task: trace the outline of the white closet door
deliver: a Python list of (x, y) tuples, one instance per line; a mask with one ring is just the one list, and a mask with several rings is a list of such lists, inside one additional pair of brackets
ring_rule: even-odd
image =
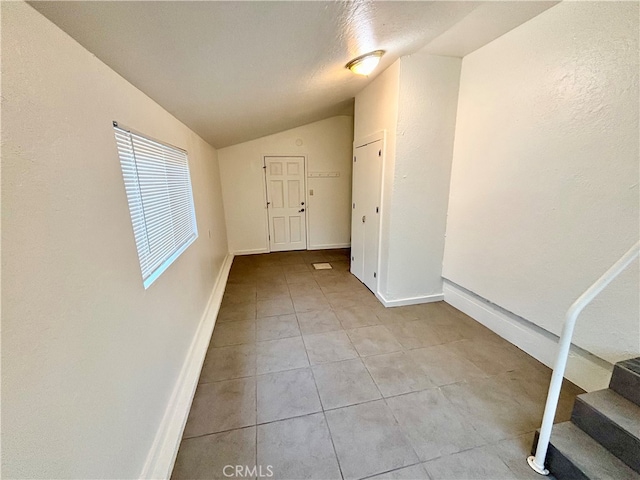
[(382, 139), (354, 149), (352, 200), (352, 211), (351, 272), (365, 284), (372, 292), (377, 293), (378, 253), (380, 221), (381, 180), (382, 174)]

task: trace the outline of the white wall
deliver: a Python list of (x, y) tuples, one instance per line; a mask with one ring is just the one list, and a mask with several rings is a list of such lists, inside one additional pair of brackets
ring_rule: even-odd
[[(572, 301), (638, 240), (639, 227), (638, 66), (638, 2), (563, 2), (463, 59), (443, 275), (469, 291), (557, 335), (561, 332), (562, 318)], [(640, 353), (640, 338), (638, 264), (613, 283), (578, 320), (574, 343), (611, 363)]]
[[(136, 478), (140, 473), (227, 250), (216, 151), (182, 124), (25, 3), (2, 2), (2, 273), (5, 280), (2, 293), (2, 473), (5, 478)], [(112, 126), (113, 120), (188, 150), (200, 237), (148, 290), (144, 291)]]
[(384, 161), (381, 230), (381, 260), (378, 292), (387, 304), (418, 303), (442, 298), (442, 281), (441, 274), (449, 184), (461, 59), (421, 53), (401, 58), (379, 76), (355, 98), (355, 139), (362, 138), (381, 130), (387, 131)]
[[(387, 259), (389, 255), (388, 233), (390, 228), (390, 214), (393, 189), (396, 151), (396, 136), (398, 117), (398, 105), (400, 78), (400, 61), (398, 60), (380, 74), (364, 89), (356, 95), (354, 109), (354, 141), (359, 140), (381, 131), (385, 131), (385, 149), (383, 157), (383, 177), (381, 215), (380, 221), (381, 237), (379, 254), (381, 259)], [(388, 271), (387, 261), (382, 261), (379, 267), (379, 288), (386, 290)]]
[(421, 53), (400, 58), (400, 83), (398, 105), (397, 144), (390, 217), (388, 267), (387, 283), (384, 292), (387, 299), (424, 298), (442, 294), (442, 261), (444, 249), (447, 207), (456, 115), (461, 59)]
[(337, 116), (265, 137), (218, 150), (230, 252), (238, 254), (268, 252), (268, 230), (263, 165), (263, 156), (269, 155), (290, 156), (306, 156), (308, 172), (339, 172), (341, 176), (330, 178), (307, 178), (307, 192), (312, 189), (315, 195), (308, 196), (307, 217), (309, 231), (308, 248), (313, 249), (346, 247), (350, 245), (351, 196), (351, 163), (353, 132), (353, 118), (349, 116)]

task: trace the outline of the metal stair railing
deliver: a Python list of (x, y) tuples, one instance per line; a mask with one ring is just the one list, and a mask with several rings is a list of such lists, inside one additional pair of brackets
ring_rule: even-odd
[(547, 398), (535, 455), (527, 457), (527, 462), (533, 470), (542, 475), (548, 475), (549, 471), (544, 466), (554, 420), (569, 353), (573, 332), (577, 318), (585, 307), (612, 281), (634, 261), (640, 255), (640, 241), (628, 251), (578, 298), (571, 306), (567, 312), (562, 332), (559, 341), (559, 348), (555, 362)]

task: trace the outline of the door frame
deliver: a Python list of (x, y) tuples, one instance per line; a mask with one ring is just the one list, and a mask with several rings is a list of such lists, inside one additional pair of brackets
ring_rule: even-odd
[(265, 217), (265, 231), (266, 253), (271, 253), (270, 235), (269, 214), (267, 202), (268, 202), (268, 193), (266, 173), (266, 157), (294, 157), (303, 158), (303, 163), (304, 173), (303, 177), (305, 205), (305, 220), (306, 250), (309, 250), (309, 197), (307, 185), (308, 171), (308, 158), (307, 154), (296, 153), (290, 154), (277, 153), (277, 154), (261, 154), (262, 162), (263, 180), (262, 184), (263, 194), (263, 205)]
[(386, 284), (386, 268), (383, 276), (382, 267), (382, 258), (381, 254), (382, 248), (382, 232), (383, 220), (386, 219), (386, 210), (384, 206), (385, 195), (384, 192), (385, 176), (387, 168), (386, 161), (386, 130), (381, 130), (374, 133), (354, 140), (353, 145), (353, 156), (355, 157), (356, 148), (362, 147), (377, 141), (382, 141), (382, 161), (380, 189), (380, 207), (378, 227), (377, 249), (376, 270), (377, 273), (375, 285), (376, 285), (374, 295), (381, 301), (380, 289), (381, 281), (384, 278)]

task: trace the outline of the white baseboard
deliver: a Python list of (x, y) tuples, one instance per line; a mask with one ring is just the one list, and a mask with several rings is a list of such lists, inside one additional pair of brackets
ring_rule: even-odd
[(242, 250), (231, 252), (234, 256), (249, 255), (255, 254), (270, 253), (270, 251), (266, 248), (262, 248), (260, 249), (256, 249)]
[[(308, 250), (318, 250), (331, 249), (350, 248), (351, 244), (349, 243), (344, 243), (342, 244), (332, 244), (316, 245), (312, 245), (308, 246)], [(240, 250), (232, 252), (233, 256), (251, 255), (256, 254), (271, 253), (268, 248), (259, 248), (261, 249), (256, 249)]]
[(230, 253), (224, 260), (207, 305), (194, 336), (179, 376), (141, 473), (139, 479), (168, 479), (171, 475), (195, 392), (206, 353), (211, 337), (224, 292), (234, 255)]
[[(451, 282), (444, 280), (444, 300), (451, 305), (479, 322), (547, 366), (553, 368), (557, 350), (558, 336), (498, 306)], [(565, 373), (565, 377), (588, 392), (607, 388), (613, 366), (609, 363), (572, 344)]]
[(312, 245), (308, 246), (308, 250), (318, 250), (331, 249), (350, 248), (351, 244), (349, 243), (341, 243), (339, 244), (330, 244), (316, 245)]
[(406, 298), (402, 299), (389, 300), (385, 298), (382, 294), (379, 293), (375, 295), (381, 302), (385, 307), (389, 307), (404, 306), (427, 303), (441, 301), (445, 298), (443, 294), (438, 294), (423, 296)]

